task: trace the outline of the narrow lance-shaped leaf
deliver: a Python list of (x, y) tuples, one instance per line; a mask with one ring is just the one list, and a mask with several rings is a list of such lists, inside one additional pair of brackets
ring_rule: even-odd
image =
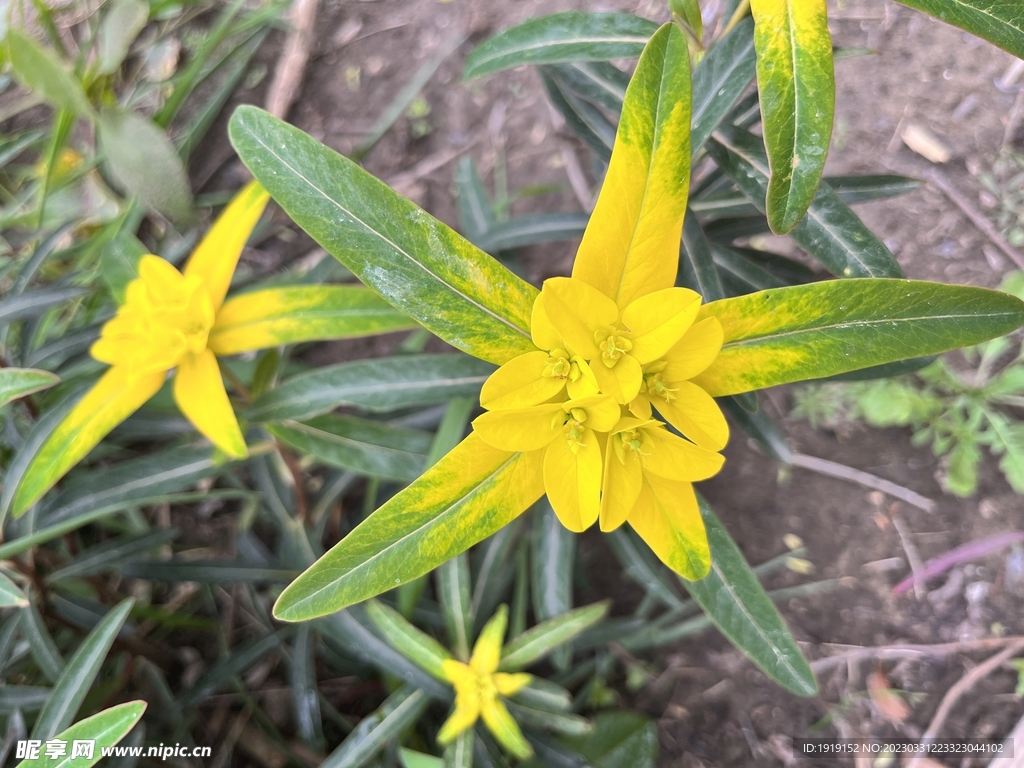
[(657, 27), (655, 23), (629, 14), (571, 11), (533, 19), (501, 32), (483, 43), (472, 51), (467, 59), (464, 77), (470, 79), (525, 64), (552, 64), (573, 61), (598, 61), (638, 57)]
[(344, 406), (379, 412), (443, 402), (454, 397), (476, 397), (483, 383), (495, 369), (493, 365), (464, 354), (430, 354), (371, 359), (322, 367), (291, 377), (257, 399), (245, 412), (246, 419), (256, 422), (307, 419)]
[(92, 630), (68, 661), (53, 688), (50, 696), (39, 715), (32, 731), (32, 738), (46, 741), (71, 724), (78, 710), (97, 677), (104, 660), (134, 604), (134, 599), (128, 598), (109, 611), (102, 621)]
[(299, 621), (328, 614), (381, 593), (425, 573), (505, 526), (535, 501), (543, 492), (539, 454), (512, 454), (492, 449), (472, 434), (404, 491), (394, 496), (298, 578), (280, 595), (274, 609), (275, 617), (285, 621)]
[[(573, 569), (576, 551), (576, 537), (562, 525), (545, 497), (539, 502), (533, 515), (531, 551), (531, 587), (534, 615), (538, 621), (547, 620), (569, 611), (573, 604)], [(556, 650), (554, 661), (558, 669), (567, 669), (571, 659), (571, 650), (567, 645)]]
[[(147, 706), (146, 701), (131, 701), (107, 709), (81, 721), (57, 735), (57, 739), (64, 742), (69, 747), (64, 756), (56, 759), (49, 758), (43, 750), (39, 758), (20, 762), (16, 768), (89, 768), (103, 758), (104, 749), (118, 744), (135, 726), (141, 718)], [(90, 757), (81, 756), (73, 757), (71, 746), (77, 741), (94, 741), (94, 747)]]
[(499, 669), (506, 671), (513, 671), (525, 668), (540, 660), (553, 650), (603, 619), (610, 606), (610, 601), (604, 601), (570, 611), (540, 623), (510, 641), (503, 649)]
[(369, 420), (333, 414), (329, 414), (304, 422), (288, 421), (267, 426), (268, 430), (276, 437), (296, 449), (330, 465), (374, 476), (408, 482), (414, 480), (422, 472), (431, 440), (429, 433), (392, 426)]
[(725, 296), (709, 243), (695, 215), (690, 210), (684, 222), (682, 246), (680, 250), (680, 268), (678, 278), (682, 285), (700, 293), (705, 303), (717, 300)]
[(320, 768), (358, 768), (364, 765), (382, 750), (390, 740), (396, 739), (422, 716), (430, 700), (422, 691), (403, 686), (386, 700), (377, 711), (363, 719), (334, 751), (320, 764)]
[(0, 572), (0, 608), (13, 607), (17, 607), (22, 608), (27, 606), (29, 601), (22, 591), (4, 574)]
[(417, 324), (397, 311), (375, 293), (362, 287), (348, 286), (296, 286), (255, 291), (229, 298), (218, 312), (216, 322), (210, 333), (207, 345), (218, 355), (228, 355), (287, 344), (342, 338), (354, 338), (415, 328)]
[[(845, 277), (902, 277), (902, 271), (890, 251), (839, 198), (827, 185), (823, 184), (818, 188), (807, 214), (789, 233), (790, 237), (835, 275)], [(709, 155), (737, 184), (750, 201), (764, 211), (764, 198), (768, 185), (768, 165), (763, 145), (759, 139), (742, 128), (722, 125), (707, 146)]]
[(451, 655), (441, 644), (406, 620), (400, 613), (378, 601), (372, 600), (366, 604), (367, 614), (388, 641), (407, 658), (413, 661), (428, 673), (441, 680), (447, 679), (443, 669), (443, 661), (451, 659)]
[(231, 141), (242, 160), (297, 224), (393, 306), (457, 348), (498, 364), (535, 348), (530, 339), (530, 314), (537, 291), (489, 256), (350, 161), (308, 135), (256, 108), (245, 106), (235, 111), (230, 124)]
[(929, 14), (941, 20), (959, 27), (992, 43), (1020, 58), (1024, 59), (1024, 15), (1016, 2), (1003, 0), (898, 0), (903, 4)]
[(47, 371), (31, 369), (3, 368), (0, 372), (0, 408), (12, 401), (51, 387), (60, 382), (59, 377)]
[(790, 231), (804, 215), (814, 196), (820, 181), (831, 137), (835, 96), (831, 38), (828, 30), (825, 0), (751, 0), (751, 10), (755, 23), (754, 37), (757, 54), (757, 74), (764, 138), (771, 170), (771, 178), (767, 190), (766, 207), (769, 224), (776, 235)]
[(68, 72), (53, 52), (40, 46), (33, 40), (17, 29), (9, 29), (6, 35), (7, 50), (10, 63), (16, 75), (25, 85), (39, 94), (53, 105), (82, 117), (93, 117), (95, 113), (78, 80)]
[(715, 44), (708, 53), (694, 69), (692, 88), (693, 96), (691, 142), (691, 154), (696, 154), (739, 99), (755, 76), (755, 54), (753, 32), (753, 22), (748, 18), (743, 20), (726, 36)]
[(703, 580), (684, 583), (691, 595), (726, 637), (757, 664), (766, 674), (789, 691), (806, 697), (816, 693), (817, 685), (812, 672), (780, 615), (726, 530), (705, 501), (699, 498), (701, 512), (707, 532), (712, 554), (711, 572)]
[(722, 351), (708, 369), (693, 380), (715, 398), (792, 382), (813, 379), (972, 345), (1010, 332), (1024, 323), (1024, 302), (1011, 295), (986, 289), (907, 280), (856, 279), (832, 281), (769, 290), (703, 305), (697, 321), (710, 316), (718, 317), (725, 331)]
[(589, 283), (623, 307), (639, 296), (673, 286), (678, 267), (676, 255), (685, 213), (690, 171), (690, 86), (689, 53), (685, 37), (675, 24), (666, 24), (651, 39), (638, 64), (626, 94), (609, 168), (574, 264), (573, 276)]

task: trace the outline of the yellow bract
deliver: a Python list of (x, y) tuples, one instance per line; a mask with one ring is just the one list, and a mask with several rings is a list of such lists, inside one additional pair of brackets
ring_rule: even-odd
[(528, 684), (532, 678), (526, 673), (502, 673), (497, 671), (507, 624), (507, 609), (503, 605), (492, 619), (486, 624), (474, 646), (472, 655), (468, 664), (451, 659), (443, 661), (442, 666), (445, 677), (453, 686), (456, 692), (455, 709), (438, 733), (438, 741), (443, 744), (449, 744), (461, 733), (474, 725), (480, 718), (502, 745), (518, 758), (524, 759), (532, 755), (532, 749), (500, 697), (512, 695)]

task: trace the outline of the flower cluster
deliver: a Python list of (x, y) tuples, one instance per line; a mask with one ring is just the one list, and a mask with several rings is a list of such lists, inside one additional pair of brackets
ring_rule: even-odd
[[(728, 440), (728, 425), (714, 400), (691, 380), (713, 362), (722, 347), (723, 330), (713, 316), (695, 323), (702, 298), (690, 289), (672, 287), (639, 296), (620, 309), (611, 298), (578, 277), (547, 279), (532, 311), (531, 333), (538, 350), (518, 356), (499, 368), (484, 384), (480, 401), (486, 411), (472, 423), (479, 437), (494, 448), (510, 451), (543, 451), (543, 484), (555, 513), (566, 527), (579, 533), (599, 520), (601, 531), (611, 531), (628, 521), (646, 541), (663, 539), (666, 524), (677, 532), (704, 532), (691, 483), (715, 475), (725, 460), (719, 452)], [(665, 421), (688, 439), (671, 433)]]

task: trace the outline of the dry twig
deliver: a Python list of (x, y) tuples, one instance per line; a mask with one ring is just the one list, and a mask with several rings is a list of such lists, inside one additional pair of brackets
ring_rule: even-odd
[(829, 476), (853, 482), (880, 491), (930, 513), (935, 510), (935, 502), (911, 490), (892, 482), (863, 471), (854, 469), (838, 463), (798, 453), (793, 456), (792, 466), (808, 469)]
[(945, 175), (936, 169), (930, 169), (924, 175), (927, 180), (931, 182), (945, 194), (971, 221), (986, 237), (1020, 268), (1024, 270), (1024, 257), (1013, 248), (1003, 237), (988, 218), (981, 213), (955, 188)]
[(913, 584), (915, 596), (918, 600), (923, 600), (926, 595), (926, 589), (924, 581), (920, 576), (924, 568), (923, 562), (913, 541), (901, 517), (893, 512), (891, 519), (908, 559), (914, 579)]
[[(933, 718), (921, 739), (922, 744), (936, 737), (949, 714), (959, 699), (975, 685), (996, 670), (1017, 653), (1024, 650), (1024, 638), (1017, 638), (1015, 642), (969, 671), (955, 684), (947, 692), (943, 698)], [(916, 756), (908, 763), (906, 768), (920, 767), (923, 761), (920, 756)]]
[(292, 30), (288, 35), (281, 55), (276, 66), (273, 80), (269, 87), (266, 103), (266, 110), (276, 117), (284, 119), (298, 93), (314, 36), (314, 23), (319, 0), (296, 0), (291, 9)]
[(1008, 636), (1010, 637), (990, 638), (941, 644), (899, 644), (875, 647), (856, 647), (842, 653), (812, 661), (810, 665), (813, 672), (820, 673), (842, 664), (868, 659), (883, 660), (945, 656), (957, 653), (964, 653), (1003, 647), (1009, 645), (1024, 645), (1024, 636)]

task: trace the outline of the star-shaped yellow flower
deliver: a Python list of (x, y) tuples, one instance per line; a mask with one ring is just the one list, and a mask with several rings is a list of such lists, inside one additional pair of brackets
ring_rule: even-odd
[(182, 272), (160, 257), (145, 254), (137, 265), (138, 277), (127, 285), (124, 303), (105, 325), (90, 351), (94, 358), (111, 366), (54, 429), (31, 460), (12, 502), (14, 514), (22, 514), (111, 431), (157, 393), (171, 373), (175, 403), (198, 431), (228, 456), (242, 459), (248, 454), (245, 441), (225, 388), (217, 357), (297, 342), (365, 335), (415, 326), (369, 290), (361, 287), (308, 285), (257, 290), (226, 299), (241, 252), (270, 199), (268, 193), (254, 181), (236, 195), (190, 256)]
[(507, 625), (507, 608), (503, 605), (484, 627), (475, 645), (468, 664), (452, 659), (444, 660), (442, 666), (445, 677), (454, 687), (456, 694), (454, 711), (439, 731), (437, 739), (442, 744), (449, 744), (480, 718), (498, 741), (512, 754), (521, 759), (529, 757), (534, 751), (500, 697), (512, 695), (531, 682), (532, 676), (526, 673), (498, 673), (502, 646)]

